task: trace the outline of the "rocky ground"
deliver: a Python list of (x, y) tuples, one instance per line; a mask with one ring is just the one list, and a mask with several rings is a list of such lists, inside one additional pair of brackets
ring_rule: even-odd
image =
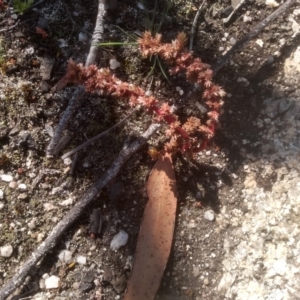
[[(273, 22), (256, 38), (248, 43), (215, 77), (215, 81), (223, 87), (227, 93), (220, 127), (212, 145), (193, 160), (187, 160), (179, 155), (174, 157), (179, 195), (179, 205), (172, 253), (156, 299), (169, 300), (214, 299), (300, 299), (300, 262), (299, 258), (300, 244), (300, 169), (298, 163), (300, 148), (299, 130), (300, 124), (300, 49), (299, 42), (300, 6), (298, 1), (292, 8)], [(145, 130), (151, 123), (151, 117), (141, 110), (137, 112), (123, 125), (79, 154), (74, 169), (72, 162), (74, 158), (63, 160), (58, 157), (47, 158), (45, 152), (53, 131), (75, 88), (70, 87), (56, 93), (50, 90), (64, 74), (67, 60), (71, 57), (78, 62), (85, 62), (96, 16), (97, 1), (54, 1), (40, 1), (21, 16), (5, 1), (0, 13), (0, 89), (0, 287), (6, 282), (83, 193), (109, 166), (120, 150), (126, 138), (133, 138)], [(32, 273), (13, 299), (121, 299), (131, 268), (140, 224), (146, 201), (145, 184), (154, 163), (149, 156), (146, 147), (130, 159), (116, 179), (104, 190)], [(258, 0), (248, 1), (225, 26), (223, 21), (240, 1), (207, 1), (199, 17), (193, 48), (195, 55), (212, 65), (238, 40), (276, 9), (274, 2)], [(201, 115), (199, 102), (181, 78), (171, 78), (169, 85), (159, 68), (147, 79), (151, 64), (141, 59), (136, 47), (101, 47), (98, 65), (108, 67), (110, 59), (116, 59), (121, 65), (114, 72), (122, 79), (136, 83), (150, 90), (159, 98), (181, 106), (185, 115)], [(124, 118), (132, 110), (125, 100), (87, 95), (65, 132), (68, 143), (59, 155), (65, 153)], [(113, 25), (117, 25), (127, 32), (144, 29), (145, 5), (152, 9), (151, 4), (124, 0), (111, 10), (106, 21), (105, 41), (124, 41), (128, 37)], [(180, 31), (190, 32), (197, 9), (202, 1), (175, 1), (167, 13), (161, 31), (166, 40), (171, 40)], [(101, 232), (96, 238), (91, 237), (88, 229), (92, 211), (100, 207), (103, 213), (103, 224)], [(128, 234), (128, 242), (118, 250), (111, 249), (111, 241), (119, 232)], [(149, 145), (159, 146), (165, 137), (162, 130), (149, 141)], [(162, 17), (165, 3), (161, 3), (158, 17)], [(16, 25), (11, 31), (3, 29)], [(48, 289), (56, 285), (58, 280), (60, 287)]]

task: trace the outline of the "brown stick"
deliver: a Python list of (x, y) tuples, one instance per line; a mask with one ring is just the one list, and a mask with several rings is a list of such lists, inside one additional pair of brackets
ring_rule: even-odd
[[(73, 94), (73, 96), (70, 100), (68, 106), (59, 122), (52, 138), (47, 148), (46, 153), (47, 156), (52, 156), (57, 154), (56, 149), (63, 132), (67, 126), (69, 121), (75, 112), (80, 100), (84, 94), (84, 90), (82, 87), (78, 87)], [(97, 52), (97, 45), (102, 39), (104, 31), (104, 19), (107, 11), (106, 0), (99, 0), (98, 5), (98, 11), (96, 23), (91, 42), (91, 44), (85, 65), (88, 66), (92, 64), (95, 64), (96, 60)]]

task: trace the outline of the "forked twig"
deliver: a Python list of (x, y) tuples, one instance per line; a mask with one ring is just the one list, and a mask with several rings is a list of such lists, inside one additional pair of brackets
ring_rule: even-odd
[(235, 43), (232, 47), (224, 56), (219, 59), (215, 65), (214, 64), (212, 68), (215, 74), (216, 73), (217, 73), (237, 51), (241, 48), (250, 40), (258, 36), (263, 29), (270, 23), (275, 19), (281, 15), (297, 1), (295, 0), (288, 0), (278, 8), (269, 16), (263, 20), (257, 25), (256, 25), (252, 31), (247, 34), (241, 39)]
[[(82, 87), (78, 87), (73, 94), (73, 96), (70, 100), (68, 106), (61, 119), (47, 148), (46, 152), (47, 156), (52, 156), (58, 154), (56, 149), (63, 132), (67, 126), (68, 123), (71, 118), (76, 110), (79, 100), (83, 97), (84, 93), (84, 89)], [(106, 4), (106, 0), (98, 0), (98, 11), (96, 23), (92, 38), (90, 49), (87, 58), (85, 65), (88, 66), (95, 63), (97, 54), (97, 48), (96, 44), (100, 42), (102, 38), (104, 30), (104, 20), (107, 10)]]
[(137, 109), (136, 107), (131, 113), (130, 113), (123, 119), (119, 122), (114, 125), (113, 126), (90, 139), (77, 147), (63, 155), (61, 158), (64, 159), (81, 150), (85, 148), (94, 142), (101, 137), (107, 134), (115, 128), (117, 127), (126, 121)]
[(46, 255), (48, 251), (52, 249), (65, 232), (70, 226), (75, 221), (98, 194), (119, 172), (128, 159), (142, 147), (150, 137), (160, 126), (160, 124), (151, 124), (149, 128), (136, 140), (129, 144), (125, 144), (119, 154), (110, 167), (82, 196), (77, 199), (81, 199), (63, 218), (52, 230), (45, 240), (40, 245), (31, 255), (31, 257), (22, 265), (18, 271), (0, 290), (0, 300), (5, 300), (16, 288), (22, 284), (32, 268)]

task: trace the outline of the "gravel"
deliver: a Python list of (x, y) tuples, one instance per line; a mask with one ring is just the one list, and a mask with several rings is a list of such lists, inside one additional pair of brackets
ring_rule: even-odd
[[(299, 135), (300, 125), (298, 118), (300, 111), (300, 99), (298, 93), (287, 98), (273, 96), (275, 97), (265, 100), (265, 109), (261, 112), (262, 116), (269, 116), (273, 119), (264, 125), (262, 137), (263, 141), (261, 173), (257, 172), (257, 166), (253, 163), (248, 163), (247, 173), (244, 183), (244, 189), (240, 200), (244, 209), (237, 209), (229, 210), (225, 205), (217, 219), (220, 227), (231, 225), (233, 230), (225, 237), (223, 246), (225, 253), (222, 263), (223, 267), (223, 274), (218, 286), (218, 291), (224, 295), (226, 299), (259, 299), (296, 299), (300, 293), (299, 281), (300, 267), (300, 228), (299, 224), (300, 204), (300, 171), (298, 160), (300, 149), (300, 142)], [(285, 70), (284, 81), (286, 85), (292, 84), (299, 86), (299, 76), (298, 63), (300, 47), (285, 61)], [(269, 190), (259, 186), (259, 175), (263, 177), (272, 175), (275, 179)], [(272, 168), (275, 161), (278, 168)], [(273, 154), (269, 155), (271, 149), (273, 150)]]

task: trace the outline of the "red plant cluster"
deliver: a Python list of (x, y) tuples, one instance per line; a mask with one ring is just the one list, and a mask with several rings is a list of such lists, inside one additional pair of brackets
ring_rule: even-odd
[(109, 95), (120, 97), (128, 98), (131, 105), (134, 106), (141, 104), (151, 112), (156, 112), (156, 120), (168, 122), (169, 127), (166, 133), (170, 137), (170, 141), (165, 144), (164, 151), (171, 152), (180, 151), (184, 153), (190, 153), (197, 152), (206, 148), (209, 141), (214, 135), (218, 122), (221, 107), (223, 104), (222, 98), (226, 94), (219, 86), (212, 83), (212, 72), (209, 65), (204, 63), (198, 58), (193, 58), (192, 52), (186, 50), (185, 45), (187, 39), (185, 33), (179, 33), (176, 39), (170, 43), (162, 43), (160, 33), (153, 37), (150, 32), (145, 32), (138, 42), (142, 56), (159, 55), (170, 67), (170, 74), (176, 74), (184, 72), (187, 80), (193, 83), (198, 83), (201, 87), (199, 98), (204, 99), (209, 110), (206, 121), (203, 125), (197, 117), (190, 117), (182, 126), (178, 119), (178, 116), (172, 113), (170, 107), (166, 102), (159, 105), (159, 101), (153, 96), (146, 96), (145, 91), (141, 88), (132, 84), (122, 81), (112, 74), (109, 69), (99, 69), (94, 65), (85, 68), (82, 64), (76, 64), (71, 58), (69, 61), (67, 74), (58, 82), (56, 88), (60, 89), (69, 83), (83, 85), (87, 92), (99, 92), (103, 95)]

